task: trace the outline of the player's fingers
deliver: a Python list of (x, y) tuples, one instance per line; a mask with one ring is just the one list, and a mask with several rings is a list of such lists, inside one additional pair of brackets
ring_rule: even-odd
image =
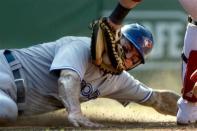
[(96, 128), (100, 127), (104, 127), (104, 125), (96, 123), (89, 121), (90, 122), (86, 123), (86, 128), (87, 126), (90, 127), (98, 127)]
[(105, 126), (103, 124), (95, 123), (93, 124), (95, 124), (94, 127), (103, 128)]
[(70, 114), (68, 117), (69, 122), (72, 124), (73, 124), (73, 126), (77, 127), (81, 126), (86, 127), (91, 127), (89, 128), (96, 127), (105, 127), (101, 124), (100, 124), (92, 122), (87, 118), (82, 115), (77, 114), (79, 115), (74, 114), (76, 115)]
[(78, 120), (72, 119), (68, 119), (71, 124), (76, 127), (80, 127), (80, 126), (77, 121)]
[(88, 118), (84, 117), (85, 118), (80, 119), (80, 125), (84, 126), (85, 127), (92, 127), (90, 128), (97, 127), (105, 127), (101, 124), (95, 123), (90, 121)]

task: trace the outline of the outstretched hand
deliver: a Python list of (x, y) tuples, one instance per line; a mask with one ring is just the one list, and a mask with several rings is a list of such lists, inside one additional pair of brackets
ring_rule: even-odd
[(91, 127), (89, 128), (98, 127), (96, 128), (101, 127), (105, 127), (101, 124), (100, 124), (92, 122), (87, 118), (80, 113), (69, 113), (68, 116), (68, 120), (73, 126), (78, 127), (82, 126), (83, 127)]

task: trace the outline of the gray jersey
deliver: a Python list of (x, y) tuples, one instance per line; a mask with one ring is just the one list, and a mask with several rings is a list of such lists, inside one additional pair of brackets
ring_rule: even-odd
[(130, 101), (141, 102), (145, 101), (149, 98), (151, 94), (151, 90), (137, 80), (133, 78), (130, 74), (125, 71), (119, 75), (115, 75), (107, 74), (92, 64), (91, 60), (90, 49), (90, 39), (86, 37), (64, 37), (54, 42), (51, 42), (42, 44), (27, 48), (14, 50), (14, 54), (18, 60), (22, 63), (23, 67), (23, 76), (26, 82), (27, 88), (27, 92), (28, 96), (26, 102), (28, 103), (29, 109), (39, 108), (43, 107), (43, 111), (56, 109), (63, 106), (62, 105), (58, 96), (58, 92), (57, 82), (60, 70), (65, 69), (73, 70), (77, 72), (81, 79), (81, 91), (80, 100), (85, 101), (99, 97), (106, 97), (115, 99), (123, 102)]

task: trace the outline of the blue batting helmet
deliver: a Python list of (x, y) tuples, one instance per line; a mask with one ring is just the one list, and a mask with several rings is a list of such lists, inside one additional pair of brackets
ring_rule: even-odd
[(135, 47), (141, 56), (142, 58), (142, 63), (145, 63), (145, 57), (149, 54), (153, 47), (153, 38), (152, 34), (148, 29), (143, 26), (139, 24), (135, 23), (136, 24), (131, 24), (123, 26), (121, 29), (121, 31), (124, 37), (129, 40), (131, 44)]

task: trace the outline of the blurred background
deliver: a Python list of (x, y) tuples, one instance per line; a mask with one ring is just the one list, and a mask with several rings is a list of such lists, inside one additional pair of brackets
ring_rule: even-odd
[[(116, 0), (79, 0), (75, 1), (71, 0), (20, 0), (16, 1), (10, 0), (0, 0), (0, 48), (19, 48), (41, 43), (55, 40), (61, 37), (70, 35), (83, 36), (90, 36), (91, 32), (88, 27), (91, 21), (102, 16), (108, 16), (115, 7), (118, 1)], [(154, 38), (155, 46), (145, 65), (141, 65), (129, 72), (144, 83), (154, 88), (175, 90), (179, 94), (182, 87), (181, 82), (181, 59), (180, 57), (182, 49), (185, 29), (187, 21), (187, 16), (186, 14), (180, 5), (176, 0), (148, 0), (144, 1), (129, 13), (124, 22), (125, 23), (131, 23), (138, 22), (148, 27), (152, 31)]]

